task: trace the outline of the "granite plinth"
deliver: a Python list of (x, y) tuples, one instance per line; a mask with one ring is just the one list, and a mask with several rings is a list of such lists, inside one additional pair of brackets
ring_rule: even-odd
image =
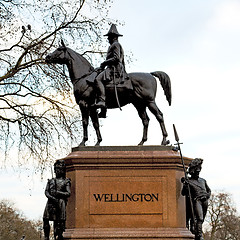
[[(193, 235), (185, 228), (185, 204), (184, 197), (181, 196), (181, 178), (184, 174), (179, 152), (172, 150), (172, 147), (154, 146), (118, 146), (116, 147), (91, 147), (75, 148), (65, 159), (67, 167), (67, 176), (71, 178), (72, 182), (72, 193), (67, 206), (67, 216), (66, 231), (64, 234), (65, 239), (154, 239), (194, 239)], [(192, 159), (184, 157), (186, 166)]]

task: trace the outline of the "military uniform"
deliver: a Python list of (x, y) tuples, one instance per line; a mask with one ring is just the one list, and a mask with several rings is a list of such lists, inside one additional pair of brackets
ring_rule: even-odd
[(99, 77), (101, 77), (103, 81), (111, 81), (113, 78), (113, 76), (117, 78), (122, 78), (125, 72), (124, 59), (124, 54), (123, 49), (119, 42), (116, 40), (114, 40), (114, 41), (108, 49), (105, 63), (107, 67), (104, 71), (100, 73)]
[(98, 91), (98, 102), (95, 107), (105, 107), (105, 89), (104, 84), (106, 84), (109, 80), (110, 82), (113, 78), (118, 79), (122, 79), (123, 81), (126, 75), (124, 60), (124, 53), (123, 49), (121, 45), (118, 41), (118, 37), (123, 35), (118, 33), (116, 27), (113, 23), (108, 33), (103, 36), (108, 36), (109, 41), (111, 45), (109, 47), (107, 53), (106, 60), (102, 63), (100, 67), (100, 68), (104, 70), (99, 74), (95, 80), (95, 86), (97, 87)]
[[(196, 171), (200, 172), (201, 169), (202, 159), (194, 159), (192, 162), (195, 163), (195, 161), (198, 165), (191, 167), (191, 163), (190, 164), (190, 168), (191, 168), (190, 172), (191, 176), (188, 180), (183, 186), (182, 193), (182, 195), (187, 197), (186, 202), (187, 202), (186, 206), (186, 210), (187, 224), (187, 226), (190, 219), (191, 221), (190, 227), (191, 231), (195, 234), (195, 239), (198, 240), (202, 240), (202, 225), (204, 221), (207, 212), (208, 204), (208, 199), (210, 198), (211, 192), (211, 191), (205, 179), (198, 177), (198, 173), (196, 178), (194, 175)], [(187, 184), (189, 184), (190, 191), (193, 207), (195, 218), (194, 220), (192, 218), (190, 202), (188, 188)], [(194, 222), (195, 220), (195, 225), (196, 229), (194, 229), (194, 225), (193, 220)]]
[(47, 196), (48, 200), (44, 211), (43, 218), (43, 219), (47, 219), (50, 221), (62, 220), (65, 221), (66, 219), (66, 209), (67, 199), (70, 195), (70, 179), (66, 178), (67, 179), (58, 179), (54, 178), (49, 180), (46, 187), (45, 194)]
[(63, 240), (63, 233), (65, 229), (66, 213), (67, 198), (71, 195), (71, 180), (68, 178), (66, 178), (66, 168), (64, 160), (57, 160), (54, 165), (54, 169), (56, 174), (56, 178), (53, 178), (48, 181), (45, 191), (45, 194), (48, 199), (44, 212), (43, 217), (44, 239), (49, 240), (50, 228), (49, 220), (54, 222), (54, 239)]

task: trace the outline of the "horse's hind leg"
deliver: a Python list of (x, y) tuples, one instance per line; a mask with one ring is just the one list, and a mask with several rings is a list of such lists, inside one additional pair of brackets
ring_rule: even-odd
[(102, 141), (102, 139), (100, 131), (99, 123), (98, 114), (96, 110), (96, 108), (93, 108), (92, 110), (91, 108), (90, 115), (93, 125), (94, 128), (97, 136), (97, 144), (96, 142), (95, 146), (99, 146), (101, 141)]
[(141, 142), (137, 145), (143, 145), (147, 140), (148, 128), (149, 122), (149, 118), (146, 111), (146, 106), (143, 107), (143, 106), (138, 105), (134, 104), (134, 105), (138, 112), (140, 118), (141, 118), (143, 125), (143, 136)]
[(168, 140), (167, 141), (167, 136), (168, 136), (165, 126), (162, 112), (159, 109), (154, 101), (150, 102), (149, 102), (147, 106), (148, 106), (149, 109), (155, 116), (160, 125), (162, 132), (163, 137), (161, 145), (167, 145), (171, 142)]

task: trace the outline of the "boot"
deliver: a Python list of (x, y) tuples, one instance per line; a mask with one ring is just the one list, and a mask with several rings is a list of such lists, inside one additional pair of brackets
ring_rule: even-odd
[(106, 100), (105, 93), (105, 89), (104, 85), (101, 80), (101, 79), (96, 78), (95, 85), (96, 83), (96, 87), (98, 91), (98, 100), (96, 104), (94, 106), (97, 108), (103, 108), (107, 107), (105, 105), (105, 98)]
[(100, 113), (98, 115), (99, 118), (106, 118), (107, 108), (102, 108)]
[(204, 240), (202, 236), (202, 222), (200, 221), (198, 221), (196, 225), (198, 226), (196, 226), (197, 228), (195, 234), (196, 234), (195, 237), (196, 240)]
[(49, 240), (50, 230), (50, 228), (49, 221), (45, 220), (43, 222), (44, 236), (44, 240)]

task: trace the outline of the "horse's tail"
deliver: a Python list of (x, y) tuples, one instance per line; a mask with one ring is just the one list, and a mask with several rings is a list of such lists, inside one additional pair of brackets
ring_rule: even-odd
[(172, 97), (171, 88), (171, 84), (169, 76), (164, 72), (160, 71), (154, 71), (156, 72), (151, 72), (151, 74), (159, 79), (162, 87), (164, 91), (164, 93), (169, 104), (169, 106), (171, 105)]

